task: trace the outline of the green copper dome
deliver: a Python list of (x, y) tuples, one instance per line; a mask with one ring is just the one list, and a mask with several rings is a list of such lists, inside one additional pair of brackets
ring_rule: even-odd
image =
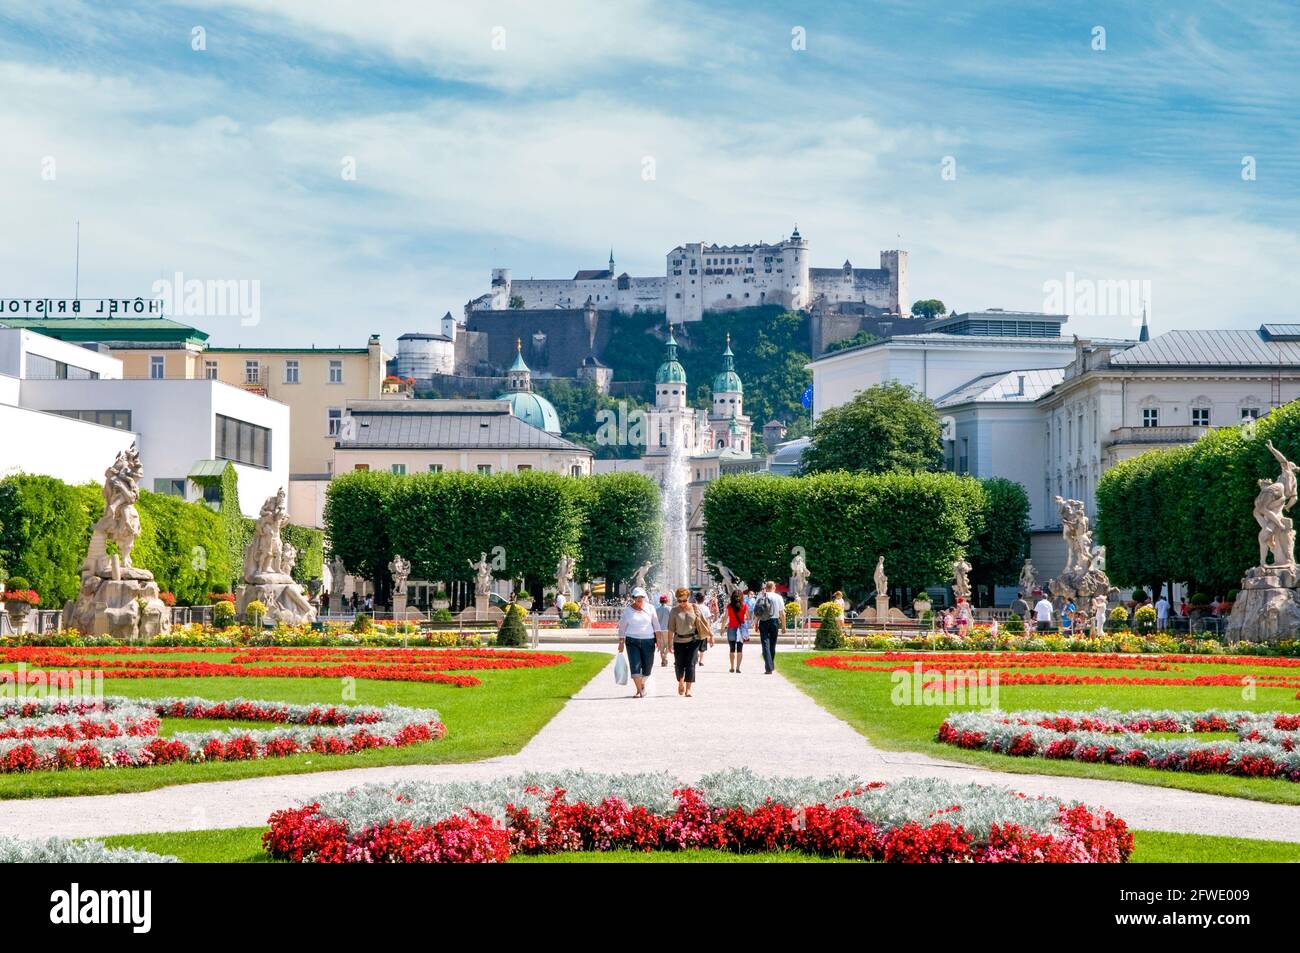
[(513, 415), (535, 427), (556, 435), (562, 434), (557, 411), (547, 399), (531, 392), (508, 392), (500, 395), (496, 399), (510, 402)]
[(730, 346), (730, 337), (728, 333), (726, 348), (724, 354), (724, 370), (714, 378), (712, 388), (713, 394), (724, 393), (743, 394), (743, 386), (740, 378), (734, 369), (734, 355)]
[(667, 345), (667, 358), (664, 363), (660, 365), (656, 375), (657, 384), (678, 383), (685, 385), (687, 382), (685, 370), (676, 358), (678, 346), (669, 326)]

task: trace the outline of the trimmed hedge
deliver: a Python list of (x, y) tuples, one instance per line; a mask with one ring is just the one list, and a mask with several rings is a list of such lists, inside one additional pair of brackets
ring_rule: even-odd
[(656, 484), (644, 475), (627, 473), (575, 478), (535, 470), (489, 475), (458, 472), (427, 473), (399, 476), (384, 471), (356, 471), (335, 477), (327, 489), (325, 517), (332, 555), (341, 559), (347, 572), (375, 581), (381, 600), (391, 582), (387, 566), (393, 554), (400, 553), (412, 563), (412, 578), (445, 581), (471, 581), (475, 574), (469, 563), (485, 552), (491, 562), (502, 547), (503, 564), (495, 566), (497, 578), (523, 578), (537, 585), (550, 584), (562, 553), (576, 556), (579, 578), (622, 578), (658, 549), (659, 494)]
[(1237, 588), (1245, 571), (1258, 563), (1258, 526), (1252, 514), (1258, 478), (1276, 479), (1280, 468), (1265, 445), (1270, 440), (1289, 460), (1300, 461), (1300, 404), (1292, 403), (1246, 425), (1213, 430), (1189, 447), (1151, 451), (1113, 466), (1102, 475), (1097, 490), (1097, 539), (1107, 547), (1107, 572), (1117, 585), (1142, 585), (1157, 593), (1164, 581), (1187, 582), (1193, 589), (1221, 593)]
[(87, 514), (77, 489), (49, 476), (19, 474), (0, 479), (0, 561), (11, 576), (24, 576), (39, 594), (45, 607), (59, 607), (79, 590), (79, 567), (85, 556), (85, 545), (78, 545), (88, 538)]
[(721, 562), (752, 586), (765, 579), (786, 580), (794, 546), (803, 547), (813, 581), (828, 590), (868, 585), (879, 556), (884, 554), (891, 585), (918, 588), (950, 580), (953, 561), (964, 552), (974, 553), (975, 540), (987, 525), (997, 525), (1000, 538), (1008, 525), (1015, 526), (1024, 501), (1011, 492), (988, 493), (980, 481), (947, 473), (862, 475), (840, 472), (784, 478), (761, 475), (727, 475), (708, 485), (704, 495), (706, 560)]

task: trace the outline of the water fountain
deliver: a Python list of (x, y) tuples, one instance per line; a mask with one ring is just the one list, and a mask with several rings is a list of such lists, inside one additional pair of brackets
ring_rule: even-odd
[(672, 433), (669, 454), (664, 467), (661, 501), (663, 557), (656, 574), (657, 588), (661, 591), (671, 591), (680, 586), (689, 586), (688, 529), (688, 506), (689, 462), (680, 433)]

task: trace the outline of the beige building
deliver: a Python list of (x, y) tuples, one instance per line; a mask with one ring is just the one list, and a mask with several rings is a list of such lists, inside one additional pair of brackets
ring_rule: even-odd
[(399, 474), (453, 471), (488, 474), (525, 471), (533, 469), (573, 476), (586, 476), (592, 472), (592, 452), (515, 416), (508, 400), (350, 400), (333, 456), (334, 473), (382, 469)]

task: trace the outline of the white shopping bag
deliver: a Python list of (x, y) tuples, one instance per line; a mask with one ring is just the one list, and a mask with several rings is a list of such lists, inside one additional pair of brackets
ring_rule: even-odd
[(617, 685), (627, 685), (629, 680), (630, 673), (630, 669), (626, 653), (621, 652), (616, 655), (614, 670), (614, 678)]

